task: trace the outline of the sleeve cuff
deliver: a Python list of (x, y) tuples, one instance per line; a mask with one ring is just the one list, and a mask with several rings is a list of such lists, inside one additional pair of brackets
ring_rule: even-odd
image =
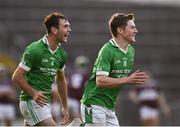
[(20, 67), (25, 70), (28, 71), (30, 71), (30, 68), (22, 63), (19, 63), (19, 67)]
[(98, 75), (104, 75), (109, 76), (109, 72), (103, 71), (99, 71), (95, 74)]
[(64, 71), (65, 69), (65, 64), (62, 69), (59, 69), (59, 71)]

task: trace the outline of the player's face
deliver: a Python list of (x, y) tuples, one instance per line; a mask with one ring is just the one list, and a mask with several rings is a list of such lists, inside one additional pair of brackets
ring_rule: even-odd
[(63, 19), (62, 19), (58, 22), (61, 22), (59, 24), (59, 28), (57, 34), (57, 40), (60, 42), (67, 42), (67, 38), (71, 30), (70, 25), (70, 24), (67, 20)]
[(125, 40), (129, 42), (135, 42), (135, 37), (137, 33), (138, 32), (134, 22), (133, 20), (129, 20), (127, 23), (127, 25), (124, 30), (122, 35)]

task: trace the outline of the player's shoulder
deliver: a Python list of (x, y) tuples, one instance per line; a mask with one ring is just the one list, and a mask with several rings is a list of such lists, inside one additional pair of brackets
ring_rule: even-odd
[(66, 52), (64, 48), (60, 45), (58, 48), (58, 50), (62, 52)]
[(42, 39), (40, 39), (40, 40), (32, 42), (26, 47), (26, 50), (30, 50), (28, 51), (34, 50), (32, 51), (37, 50), (39, 50), (43, 45)]
[(110, 49), (114, 48), (110, 41), (108, 41), (101, 47), (101, 51), (102, 49), (105, 50), (112, 50)]
[(59, 46), (58, 51), (59, 54), (63, 54), (63, 56), (67, 57), (67, 54), (65, 49), (61, 46)]
[(108, 40), (101, 48), (99, 52), (100, 57), (102, 55), (107, 55), (107, 56), (111, 55), (114, 50), (114, 48)]
[(134, 47), (130, 44), (128, 44), (128, 46), (129, 48), (134, 49)]
[(133, 52), (135, 52), (135, 51), (134, 47), (130, 44), (129, 43), (128, 48), (129, 50)]

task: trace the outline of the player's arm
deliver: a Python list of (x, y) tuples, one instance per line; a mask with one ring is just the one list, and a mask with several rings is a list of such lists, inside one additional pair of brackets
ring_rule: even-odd
[(162, 93), (160, 93), (159, 96), (158, 100), (160, 107), (165, 115), (170, 117), (171, 113), (171, 110), (168, 104), (164, 94)]
[(97, 66), (96, 79), (96, 83), (98, 87), (109, 88), (114, 88), (119, 87), (123, 85), (130, 84), (139, 84), (144, 83), (147, 77), (146, 73), (143, 72), (139, 70), (135, 72), (129, 76), (128, 77), (116, 78), (109, 77), (109, 75), (111, 68), (111, 64), (113, 60), (113, 56), (110, 49), (102, 48), (99, 53), (98, 56), (98, 58), (96, 62)]
[(18, 88), (19, 87), (23, 90), (25, 91), (32, 96), (33, 96), (36, 90), (31, 87), (27, 82), (24, 77), (26, 73), (26, 71), (20, 67), (18, 67), (13, 74), (12, 79), (12, 80), (17, 86), (18, 84)]
[(62, 112), (64, 116), (64, 118), (61, 123), (62, 124), (64, 125), (65, 124), (69, 121), (69, 116), (67, 104), (67, 85), (65, 77), (64, 71), (58, 71), (57, 73), (57, 77), (56, 79), (58, 92), (60, 96), (60, 100), (62, 107)]
[(128, 97), (133, 103), (138, 104), (138, 98), (137, 91), (135, 89), (135, 88), (131, 90), (128, 92)]
[(43, 96), (43, 92), (37, 91), (30, 86), (32, 85), (29, 85), (25, 78), (25, 75), (27, 71), (23, 69), (20, 67), (18, 67), (13, 74), (12, 79), (13, 82), (19, 87), (26, 92), (31, 96), (32, 96), (35, 101), (40, 105), (42, 106), (46, 104), (45, 103), (47, 102), (47, 98), (44, 94)]
[(113, 88), (128, 84), (142, 84), (146, 81), (147, 77), (147, 74), (144, 72), (138, 70), (138, 71), (135, 72), (130, 75), (131, 76), (120, 78), (112, 78), (105, 75), (97, 75), (96, 80), (97, 85), (100, 87), (109, 88)]

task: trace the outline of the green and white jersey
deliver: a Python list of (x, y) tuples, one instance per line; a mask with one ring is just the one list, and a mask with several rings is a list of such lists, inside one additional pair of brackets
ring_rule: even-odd
[[(53, 82), (55, 77), (58, 70), (61, 71), (64, 69), (67, 58), (67, 55), (63, 48), (59, 45), (54, 51), (51, 50), (48, 45), (49, 45), (46, 35), (44, 37), (37, 41), (30, 44), (25, 50), (22, 57), (21, 61), (19, 65), (20, 67), (27, 71), (25, 77), (28, 83), (35, 89), (39, 91), (42, 91), (47, 92), (48, 99), (50, 102), (51, 90), (51, 86)], [(20, 96), (20, 100), (29, 100), (33, 98), (26, 92), (22, 90)]]
[(99, 52), (94, 65), (92, 74), (86, 86), (83, 97), (82, 96), (81, 102), (85, 104), (86, 105), (98, 105), (114, 111), (115, 109), (115, 107), (116, 99), (122, 87), (123, 86), (116, 88), (101, 88), (96, 85), (96, 75), (106, 75), (106, 76), (114, 78), (118, 78), (127, 77), (131, 71), (133, 67), (134, 61), (134, 57), (135, 51), (133, 47), (129, 44), (127, 50), (125, 51), (120, 48), (117, 44), (114, 39), (112, 39), (104, 45)]

